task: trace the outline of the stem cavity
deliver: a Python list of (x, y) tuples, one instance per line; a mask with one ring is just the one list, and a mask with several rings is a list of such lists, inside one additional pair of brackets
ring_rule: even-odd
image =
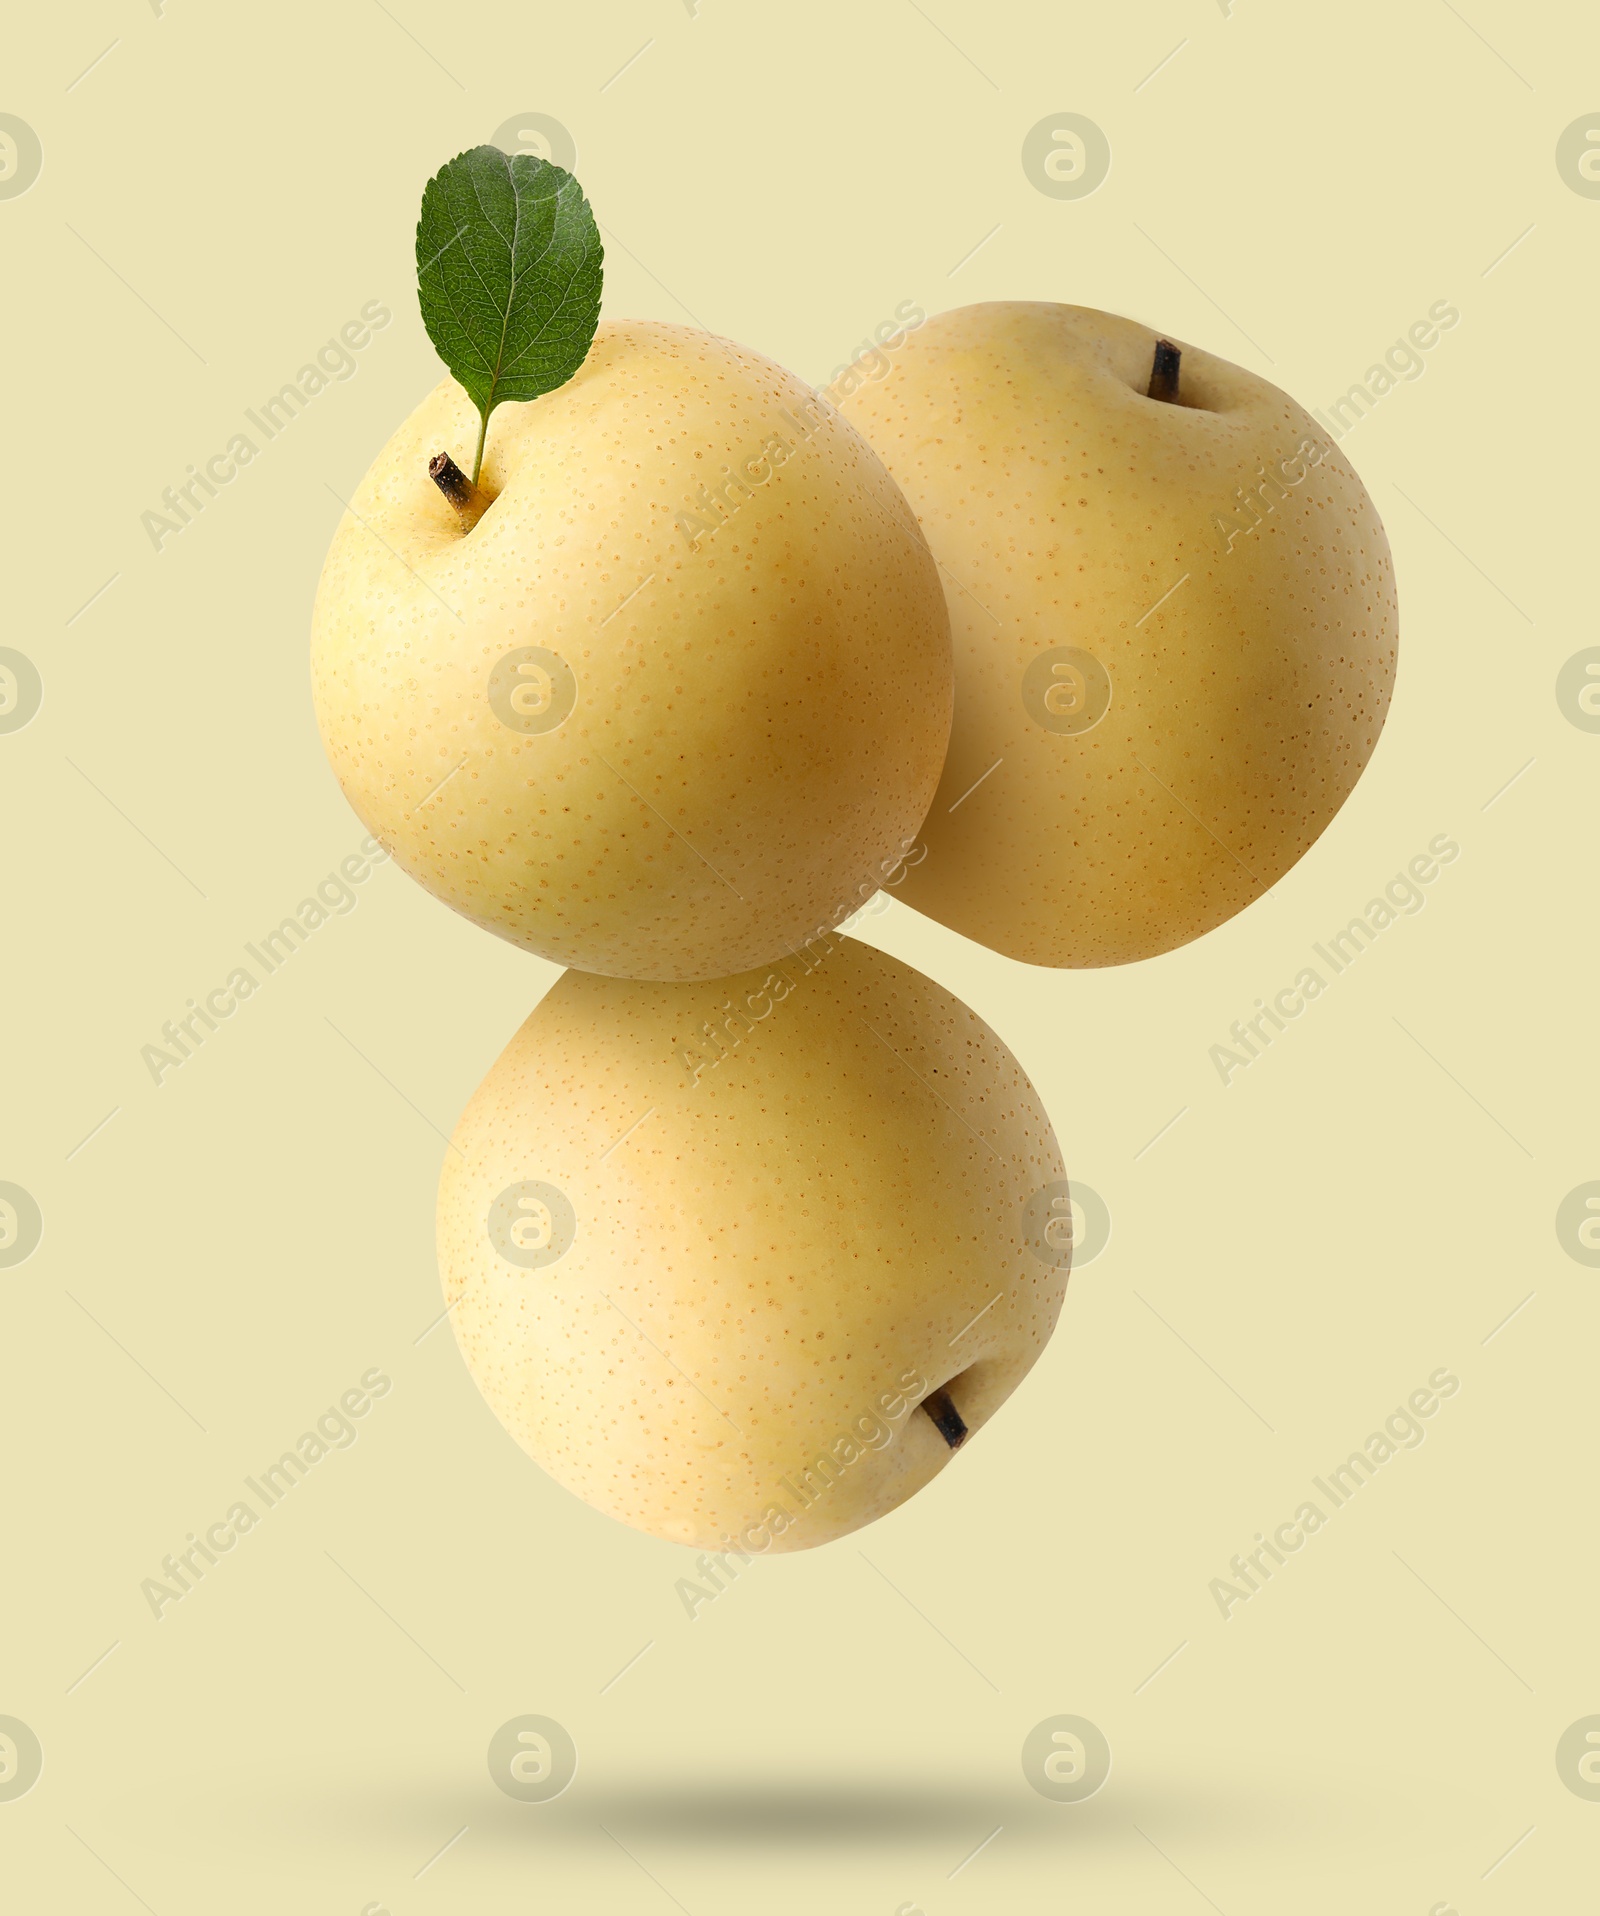
[(1147, 392), (1148, 398), (1169, 403), (1179, 403), (1179, 370), (1181, 350), (1167, 341), (1158, 339), (1154, 351), (1152, 370)]
[(470, 533), (493, 501), (474, 481), (468, 479), (447, 451), (440, 451), (429, 461), (428, 471), (430, 477), (458, 513), (463, 533)]

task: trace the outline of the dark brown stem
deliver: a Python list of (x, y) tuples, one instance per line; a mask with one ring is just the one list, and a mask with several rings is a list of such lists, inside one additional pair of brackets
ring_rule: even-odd
[(964, 1442), (968, 1434), (968, 1428), (946, 1390), (942, 1388), (931, 1393), (920, 1406), (928, 1415), (950, 1448), (955, 1451)]
[(1177, 404), (1179, 396), (1179, 368), (1181, 356), (1180, 349), (1165, 340), (1157, 340), (1154, 352), (1152, 371), (1146, 395), (1154, 400)]
[(465, 475), (447, 452), (441, 451), (430, 460), (428, 470), (430, 477), (458, 513), (464, 533), (469, 533), (492, 502), (491, 497)]

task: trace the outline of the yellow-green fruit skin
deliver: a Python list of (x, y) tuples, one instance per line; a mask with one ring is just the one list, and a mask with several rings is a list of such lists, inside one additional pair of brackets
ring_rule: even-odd
[[(547, 959), (610, 975), (664, 979), (720, 978), (782, 954), (859, 907), (913, 842), (944, 763), (954, 690), (948, 619), (936, 568), (904, 499), (864, 440), (795, 378), (751, 350), (693, 329), (652, 322), (609, 322), (571, 382), (534, 402), (502, 404), (491, 417), (481, 483), (495, 502), (468, 534), (426, 471), (440, 449), (469, 469), (478, 420), (462, 389), (446, 379), (401, 427), (356, 490), (327, 556), (313, 616), (312, 690), (325, 749), (347, 798), (401, 866), (456, 911)], [(523, 729), (562, 708), (547, 661), (501, 663), (532, 646), (569, 668), (576, 697), (555, 729)], [(505, 704), (507, 677), (527, 710)]]
[[(978, 1017), (939, 985), (877, 950), (837, 936), (782, 964), (711, 984), (656, 984), (565, 973), (533, 1012), (470, 1099), (445, 1158), (438, 1204), (439, 1262), (451, 1323), (474, 1380), (509, 1432), (560, 1483), (605, 1513), (671, 1542), (760, 1553), (812, 1547), (866, 1525), (913, 1495), (956, 1455), (918, 1402), (945, 1384), (974, 1436), (1032, 1365), (1052, 1332), (1068, 1275), (1060, 1252), (1032, 1247), (1038, 1192), (1065, 1177), (1051, 1124), (1017, 1059)], [(551, 1261), (530, 1269), (506, 1256), (506, 1219), (518, 1204)], [(551, 1228), (550, 1189), (562, 1194), (571, 1222)], [(515, 1187), (540, 1186), (545, 1210)]]
[[(957, 656), (956, 714), (948, 762), (925, 829), (927, 853), (899, 888), (902, 899), (980, 943), (1033, 965), (1082, 967), (1124, 963), (1173, 949), (1225, 922), (1282, 877), (1332, 820), (1372, 754), (1389, 705), (1398, 646), (1395, 580), (1385, 532), (1362, 483), (1323, 427), (1269, 382), (1181, 341), (1180, 404), (1145, 397), (1158, 335), (1137, 322), (1065, 304), (980, 304), (935, 316), (911, 335), (883, 378), (860, 381), (840, 406), (870, 440), (909, 498), (945, 576)], [(1087, 730), (1048, 730), (1023, 678), (1039, 655), (1060, 647), (1090, 654), (1109, 678), (1109, 708)], [(1070, 713), (1074, 691), (1066, 671), (1058, 702)]]

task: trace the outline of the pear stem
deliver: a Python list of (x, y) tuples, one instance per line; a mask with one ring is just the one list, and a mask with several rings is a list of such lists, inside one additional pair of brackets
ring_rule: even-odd
[(951, 1450), (958, 1449), (968, 1436), (968, 1428), (946, 1390), (942, 1388), (933, 1392), (921, 1403), (920, 1408), (926, 1412)]
[(448, 452), (441, 451), (430, 460), (428, 471), (430, 477), (458, 513), (463, 533), (469, 533), (492, 502), (491, 498), (462, 472)]
[(1169, 403), (1179, 403), (1179, 368), (1181, 357), (1180, 349), (1166, 341), (1158, 339), (1154, 351), (1152, 370), (1147, 392), (1148, 398)]

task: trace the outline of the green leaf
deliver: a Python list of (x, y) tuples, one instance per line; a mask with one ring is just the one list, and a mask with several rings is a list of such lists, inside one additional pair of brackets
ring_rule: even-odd
[(479, 410), (481, 426), (471, 477), (478, 480), (489, 416), (503, 400), (533, 400), (565, 383), (580, 368), (597, 330), (604, 252), (589, 204), (575, 178), (561, 167), (530, 154), (508, 155), (492, 144), (467, 150), (445, 165), (425, 188), (416, 237), (420, 308), (426, 329), (443, 361)]

